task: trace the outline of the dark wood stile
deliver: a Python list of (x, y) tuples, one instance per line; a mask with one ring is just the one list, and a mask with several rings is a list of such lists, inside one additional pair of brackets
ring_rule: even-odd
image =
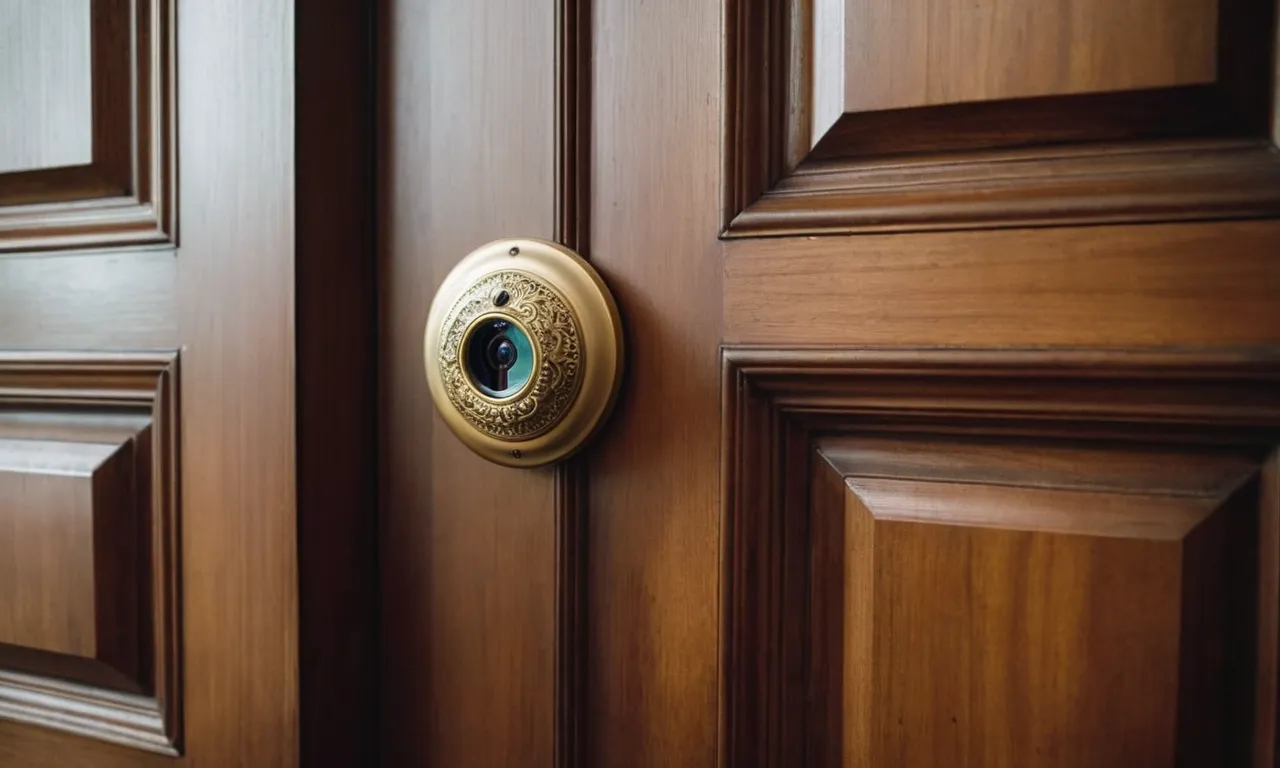
[(374, 88), (373, 83), (373, 4), (364, 0), (309, 0), (296, 8), (297, 254), (295, 264), (297, 315), (297, 421), (301, 740), (302, 766), (375, 765), (378, 759), (377, 634), (377, 347), (373, 175)]

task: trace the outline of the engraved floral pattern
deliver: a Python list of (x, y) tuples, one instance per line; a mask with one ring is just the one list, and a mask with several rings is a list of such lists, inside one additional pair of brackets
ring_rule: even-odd
[[(550, 286), (528, 274), (516, 271), (505, 271), (490, 275), (474, 284), (459, 298), (445, 321), (440, 360), (443, 385), (451, 402), (467, 421), (486, 434), (502, 440), (519, 441), (536, 437), (553, 427), (574, 402), (581, 384), (582, 352), (577, 320), (567, 302)], [(510, 316), (527, 330), (539, 353), (540, 361), (531, 386), (512, 400), (497, 402), (483, 396), (471, 385), (462, 366), (460, 348), (472, 323), (482, 315), (492, 313)], [(503, 307), (495, 307), (492, 298), (500, 290), (507, 291), (509, 299)]]

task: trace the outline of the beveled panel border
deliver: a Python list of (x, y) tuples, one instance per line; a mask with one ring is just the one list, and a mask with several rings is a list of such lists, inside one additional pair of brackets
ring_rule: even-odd
[(175, 0), (93, 0), (91, 14), (92, 82), (92, 161), (89, 165), (33, 170), (0, 175), (0, 256), (7, 252), (168, 244), (176, 240), (176, 116), (174, 38)]
[[(1280, 156), (1276, 149), (1277, 128), (1255, 135), (1200, 133), (1190, 124), (1190, 135), (1156, 140), (1122, 138), (1072, 146), (938, 152), (923, 150), (913, 155), (842, 158), (839, 146), (863, 115), (841, 117), (812, 151), (810, 141), (816, 109), (812, 94), (814, 58), (812, 22), (814, 0), (726, 0), (723, 238), (752, 237), (1268, 217), (1280, 215)], [(1222, 110), (1244, 99), (1244, 111), (1264, 113), (1276, 103), (1275, 51), (1264, 67), (1250, 45), (1238, 56), (1222, 51), (1221, 74), (1234, 80), (1210, 87), (1208, 103)], [(1205, 88), (1152, 92), (1141, 97), (1166, 107), (1207, 96)], [(1216, 110), (1183, 106), (1182, 113), (1193, 124)], [(1227, 35), (1253, 31), (1248, 19), (1232, 17)], [(1142, 104), (1137, 101), (1127, 109), (1131, 119), (1144, 119)], [(958, 128), (950, 117), (932, 130), (944, 133)], [(1248, 6), (1250, 13), (1274, 12), (1273, 5)], [(1131, 94), (1102, 94), (1110, 104)], [(1126, 126), (1114, 125), (1108, 131), (1124, 138)], [(893, 131), (891, 115), (880, 131)], [(1042, 127), (1057, 125), (1054, 120), (1041, 118)]]
[[(822, 723), (809, 723), (809, 566), (818, 543), (809, 538), (810, 457), (821, 436), (871, 431), (921, 434), (1149, 442), (1246, 447), (1271, 454), (1263, 467), (1261, 578), (1280, 584), (1280, 546), (1274, 485), (1280, 433), (1280, 358), (1273, 353), (1236, 353), (848, 348), (840, 349), (731, 347), (722, 349), (722, 466), (720, 767), (811, 765), (822, 748), (809, 731), (821, 734)], [(1258, 595), (1258, 683), (1254, 747), (1258, 764), (1271, 764), (1276, 750), (1276, 676), (1280, 631), (1275, 588)]]
[(136, 438), (151, 441), (140, 453), (150, 459), (150, 485), (140, 496), (150, 504), (143, 517), (150, 521), (149, 584), (139, 586), (150, 589), (149, 656), (142, 662), (153, 684), (145, 694), (133, 694), (0, 669), (0, 718), (44, 726), (151, 752), (177, 756), (182, 750), (181, 578), (179, 524), (179, 432), (178, 359), (176, 353), (87, 354), (30, 352), (0, 352), (0, 408), (68, 410), (91, 408), (98, 411), (146, 414), (151, 422)]

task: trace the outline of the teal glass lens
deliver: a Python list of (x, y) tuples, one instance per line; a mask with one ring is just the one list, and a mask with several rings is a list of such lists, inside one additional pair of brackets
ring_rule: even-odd
[(467, 371), (476, 387), (487, 396), (500, 399), (516, 394), (529, 382), (534, 370), (534, 354), (532, 342), (526, 333), (513, 323), (502, 318), (490, 318), (481, 322), (470, 334), (465, 353)]

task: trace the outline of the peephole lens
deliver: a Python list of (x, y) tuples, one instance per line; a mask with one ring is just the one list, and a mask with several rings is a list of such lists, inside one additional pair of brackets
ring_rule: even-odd
[(506, 336), (500, 336), (493, 339), (489, 345), (489, 366), (501, 370), (509, 370), (518, 359), (518, 352), (514, 344)]
[(467, 370), (472, 380), (483, 393), (491, 397), (500, 398), (511, 396), (523, 388), (533, 374), (533, 350), (531, 340), (518, 326), (504, 319), (491, 318), (481, 322), (470, 334), (466, 351)]

